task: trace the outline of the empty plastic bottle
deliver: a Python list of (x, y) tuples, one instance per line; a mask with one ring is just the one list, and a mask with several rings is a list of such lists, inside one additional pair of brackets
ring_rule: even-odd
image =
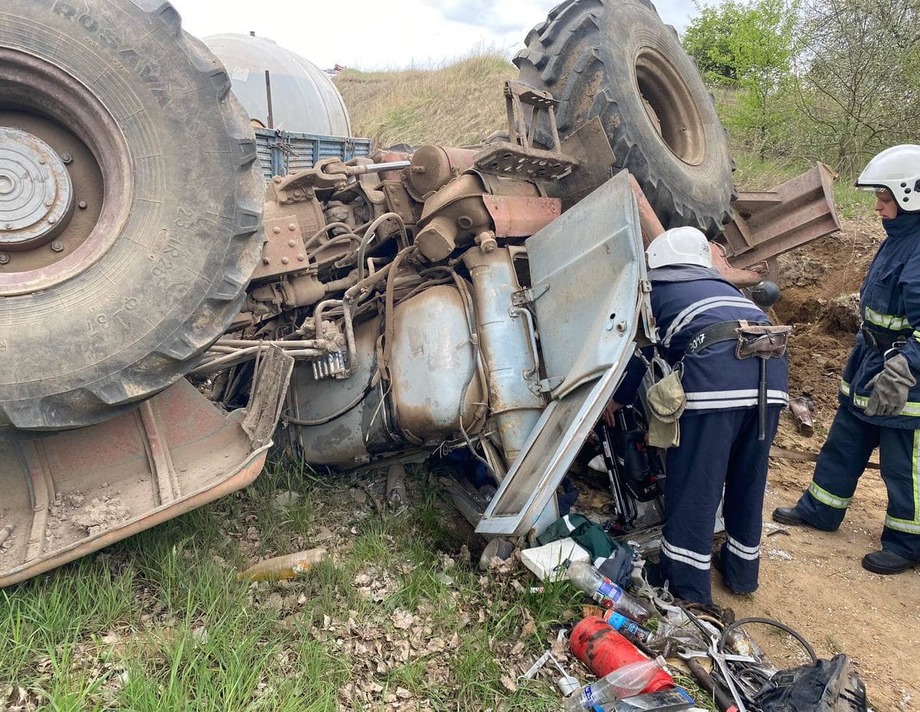
[(606, 703), (594, 708), (595, 712), (690, 712), (694, 711), (703, 712), (702, 708), (697, 708), (694, 701), (687, 691), (680, 687), (674, 688), (627, 698), (611, 703)]
[(568, 577), (574, 586), (588, 595), (603, 606), (614, 610), (641, 624), (646, 622), (650, 616), (650, 612), (634, 597), (625, 592), (622, 588), (606, 577), (595, 567), (588, 562), (580, 561), (573, 561), (568, 568)]
[(636, 695), (642, 691), (662, 668), (662, 662), (660, 658), (653, 660), (643, 660), (631, 663), (617, 669), (595, 682), (585, 686), (579, 691), (564, 700), (564, 711), (569, 712), (576, 712), (580, 710), (591, 710), (596, 706)]

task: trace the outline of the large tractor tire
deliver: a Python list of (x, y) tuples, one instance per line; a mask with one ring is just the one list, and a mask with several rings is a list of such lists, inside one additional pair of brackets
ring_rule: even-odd
[[(557, 122), (562, 139), (596, 116), (600, 118), (613, 148), (616, 168), (629, 170), (637, 179), (665, 227), (692, 225), (714, 237), (730, 217), (730, 202), (733, 194), (732, 169), (725, 135), (712, 100), (693, 61), (683, 51), (673, 28), (662, 23), (651, 3), (644, 0), (567, 0), (551, 11), (547, 20), (533, 29), (526, 38), (526, 47), (514, 59), (522, 82), (551, 92), (558, 101)], [(551, 141), (546, 124), (535, 126), (537, 140), (547, 146)]]
[(189, 370), (200, 354), (222, 333), (237, 312), (259, 254), (264, 186), (256, 161), (256, 146), (247, 118), (231, 93), (228, 74), (202, 43), (182, 31), (178, 12), (164, 0), (3, 0), (0, 13), (0, 435), (16, 430), (54, 430), (94, 424), (165, 388)]

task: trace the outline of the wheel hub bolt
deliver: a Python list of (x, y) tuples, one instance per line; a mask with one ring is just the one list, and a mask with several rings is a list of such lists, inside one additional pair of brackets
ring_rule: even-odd
[(6, 253), (0, 253), (0, 265), (3, 265), (9, 263), (10, 259), (9, 255)]
[(51, 249), (56, 252), (60, 252), (64, 250), (64, 246), (62, 241), (58, 240), (54, 240), (51, 244)]

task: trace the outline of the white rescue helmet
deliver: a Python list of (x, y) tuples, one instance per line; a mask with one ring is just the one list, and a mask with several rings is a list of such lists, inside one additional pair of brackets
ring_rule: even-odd
[(649, 267), (653, 269), (667, 265), (680, 264), (689, 264), (712, 268), (712, 258), (708, 241), (705, 235), (697, 228), (686, 226), (667, 230), (652, 241), (646, 251)]
[(920, 212), (920, 146), (911, 144), (901, 144), (884, 150), (871, 159), (856, 181), (855, 186), (859, 188), (874, 190), (882, 188), (888, 189), (901, 210), (907, 212)]

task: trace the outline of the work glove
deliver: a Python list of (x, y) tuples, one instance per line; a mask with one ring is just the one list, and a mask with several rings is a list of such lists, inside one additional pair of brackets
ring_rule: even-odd
[(895, 415), (901, 412), (906, 404), (910, 388), (916, 385), (917, 381), (911, 371), (909, 363), (904, 355), (899, 353), (886, 361), (883, 370), (869, 381), (867, 386), (871, 391), (865, 413), (870, 416), (888, 416)]

